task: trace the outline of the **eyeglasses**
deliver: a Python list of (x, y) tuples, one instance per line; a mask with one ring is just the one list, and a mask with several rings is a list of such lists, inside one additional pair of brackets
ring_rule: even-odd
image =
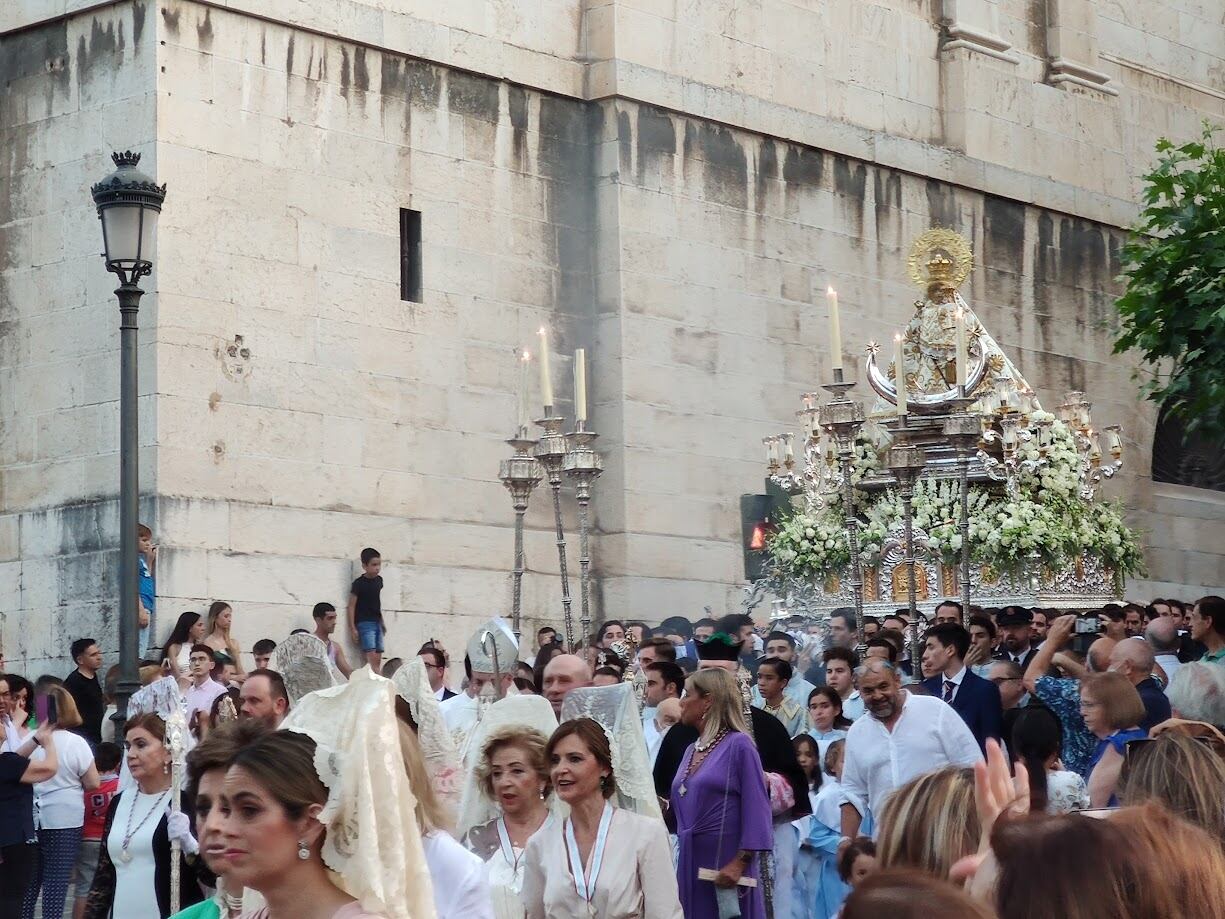
[(1020, 681), (1022, 677), (994, 677), (989, 680), (998, 686), (1004, 683), (1012, 681)]

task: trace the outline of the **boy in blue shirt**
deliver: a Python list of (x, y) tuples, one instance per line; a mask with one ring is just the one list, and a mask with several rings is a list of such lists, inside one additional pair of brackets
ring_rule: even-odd
[(152, 530), (144, 524), (138, 524), (138, 553), (140, 606), (139, 611), (139, 653), (143, 656), (150, 647), (150, 626), (155, 607), (155, 576), (157, 548), (152, 541)]

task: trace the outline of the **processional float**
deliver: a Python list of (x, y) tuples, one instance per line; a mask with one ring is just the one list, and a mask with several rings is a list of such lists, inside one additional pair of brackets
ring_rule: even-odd
[[(853, 607), (861, 647), (864, 615), (890, 614), (904, 604), (914, 622), (919, 603), (959, 602), (966, 620), (972, 604), (1080, 609), (1097, 607), (1118, 597), (1124, 576), (1140, 567), (1138, 547), (1113, 506), (1099, 502), (1098, 487), (1122, 468), (1122, 434), (1118, 424), (1097, 429), (1085, 393), (1069, 392), (1055, 414), (1043, 410), (1032, 388), (989, 333), (958, 290), (973, 268), (969, 242), (951, 230), (937, 228), (924, 233), (913, 245), (908, 262), (908, 276), (924, 292), (909, 321), (893, 342), (892, 361), (885, 364), (876, 342), (866, 348), (866, 378), (877, 399), (870, 412), (850, 397), (856, 381), (847, 379), (842, 363), (837, 294), (828, 291), (834, 380), (822, 387), (831, 397), (821, 404), (819, 392), (803, 393), (801, 446), (790, 432), (764, 438), (769, 480), (792, 497), (792, 506), (769, 541), (772, 575), (752, 590), (750, 604), (766, 592), (775, 594), (773, 620), (823, 618), (837, 607)], [(920, 656), (918, 628), (910, 636), (913, 660)]]

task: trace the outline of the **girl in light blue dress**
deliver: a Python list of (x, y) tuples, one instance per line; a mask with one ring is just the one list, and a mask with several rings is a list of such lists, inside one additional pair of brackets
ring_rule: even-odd
[(862, 801), (845, 789), (840, 782), (846, 741), (839, 739), (830, 743), (824, 759), (825, 775), (813, 803), (813, 812), (807, 836), (801, 840), (801, 857), (812, 855), (812, 862), (806, 862), (808, 900), (808, 910), (804, 917), (814, 919), (832, 919), (838, 914), (850, 888), (840, 877), (838, 869), (838, 847), (841, 840), (841, 805), (850, 803), (860, 812), (862, 820), (860, 833), (866, 835), (872, 834), (872, 820)]
[[(792, 822), (798, 832), (799, 848), (794, 861), (792, 889), (792, 916), (787, 919), (810, 919), (819, 884), (821, 867), (818, 853), (804, 844), (811, 831), (812, 816), (806, 816)], [(802, 734), (792, 739), (797, 758), (809, 786), (809, 797), (814, 813), (823, 779), (819, 746), (816, 740), (808, 734)]]

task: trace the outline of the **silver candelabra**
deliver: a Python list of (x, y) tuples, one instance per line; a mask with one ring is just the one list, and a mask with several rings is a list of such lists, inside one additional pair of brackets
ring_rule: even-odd
[[(1073, 391), (1065, 394), (1064, 403), (1058, 407), (1059, 416), (1072, 435), (1080, 458), (1081, 468), (1080, 474), (1081, 496), (1086, 500), (1093, 500), (1102, 481), (1114, 477), (1123, 466), (1122, 453), (1122, 433), (1120, 425), (1109, 425), (1102, 428), (1100, 434), (1093, 428), (1092, 403), (1087, 401), (1083, 392)], [(1105, 438), (1105, 445), (1103, 449), (1102, 434)]]
[(524, 518), (532, 492), (544, 477), (544, 468), (529, 452), (537, 442), (527, 436), (527, 429), (521, 427), (515, 436), (507, 441), (514, 451), (511, 457), (500, 462), (499, 477), (510, 494), (515, 515), (514, 528), (514, 566), (512, 576), (512, 628), (517, 644), (521, 634), (522, 581), (524, 570)]
[(576, 423), (576, 430), (569, 435), (570, 447), (564, 458), (564, 472), (575, 484), (575, 494), (579, 509), (581, 629), (584, 640), (589, 636), (591, 623), (590, 604), (589, 508), (592, 484), (602, 471), (602, 460), (593, 447), (597, 434), (586, 429), (586, 421), (580, 418)]
[(566, 544), (560, 498), (562, 473), (567, 452), (567, 440), (562, 430), (565, 418), (553, 415), (553, 406), (545, 406), (545, 417), (535, 422), (544, 430), (536, 446), (535, 454), (546, 474), (552, 493), (556, 539), (559, 558), (559, 567), (562, 591), (563, 619), (567, 643), (571, 651), (576, 650), (577, 646), (574, 637), (567, 561)]

